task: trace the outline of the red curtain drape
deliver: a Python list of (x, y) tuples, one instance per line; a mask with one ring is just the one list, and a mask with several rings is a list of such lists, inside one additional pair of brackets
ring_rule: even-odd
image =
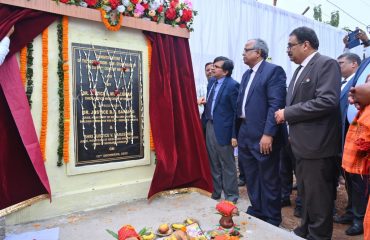
[(192, 187), (199, 188), (212, 193), (212, 181), (209, 164), (196, 101), (196, 97), (195, 84), (188, 39), (181, 38), (157, 33), (145, 32), (146, 35), (152, 43), (152, 56), (150, 74), (150, 121), (155, 148), (157, 161), (156, 167), (148, 196), (149, 198), (155, 194), (161, 191), (179, 188)]
[(50, 188), (38, 141), (31, 114), (24, 88), (21, 81), (18, 64), (16, 59), (13, 55), (39, 34), (58, 17), (52, 14), (0, 4), (0, 39), (2, 39), (13, 25), (15, 25), (15, 31), (11, 38), (10, 51), (5, 62), (0, 67), (0, 211), (8, 207), (24, 201), (42, 194), (51, 194)]

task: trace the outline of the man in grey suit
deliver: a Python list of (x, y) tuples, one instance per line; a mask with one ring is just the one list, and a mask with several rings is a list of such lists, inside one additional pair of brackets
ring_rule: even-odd
[(332, 239), (333, 221), (332, 215), (333, 205), (335, 158), (340, 151), (340, 119), (339, 100), (341, 88), (340, 83), (341, 75), (339, 66), (336, 60), (329, 58), (318, 53), (319, 42), (315, 32), (311, 29), (306, 27), (299, 27), (290, 33), (287, 51), (288, 55), (293, 62), (300, 65), (295, 72), (289, 85), (285, 109), (278, 110), (275, 114), (277, 123), (287, 122), (289, 126), (289, 134), (292, 150), (296, 160), (296, 170), (298, 186), (298, 190), (301, 196), (303, 209), (301, 225), (294, 230), (295, 235), (309, 239)]

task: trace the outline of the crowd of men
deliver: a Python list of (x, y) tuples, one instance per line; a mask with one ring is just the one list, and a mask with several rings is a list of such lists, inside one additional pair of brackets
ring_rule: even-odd
[[(205, 67), (208, 83), (206, 96), (197, 100), (199, 104), (205, 104), (202, 119), (214, 186), (212, 198), (217, 200), (221, 198), (223, 191), (225, 199), (236, 203), (239, 197), (237, 170), (232, 148), (238, 147), (238, 161), (240, 180), (245, 181), (251, 205), (247, 210), (248, 214), (279, 227), (282, 220), (281, 208), (291, 205), (290, 196), (292, 191), (294, 171), (298, 190), (294, 215), (301, 218), (301, 225), (294, 230), (295, 234), (306, 239), (332, 239), (333, 223), (351, 224), (345, 233), (349, 235), (358, 235), (364, 232), (364, 219), (368, 198), (368, 171), (364, 176), (348, 168), (342, 169), (342, 156), (353, 155), (349, 149), (351, 144), (346, 142), (346, 134), (349, 129), (355, 128), (355, 124), (366, 104), (365, 90), (356, 91), (357, 86), (370, 85), (365, 82), (370, 72), (369, 57), (361, 65), (361, 58), (347, 49), (336, 60), (318, 53), (319, 40), (314, 30), (307, 27), (300, 27), (293, 30), (289, 35), (286, 52), (291, 61), (298, 65), (288, 86), (286, 75), (282, 67), (266, 61), (269, 50), (265, 41), (257, 38), (248, 40), (244, 46), (243, 61), (249, 68), (242, 77), (240, 84), (231, 77), (233, 69), (233, 61), (221, 56), (214, 59), (213, 63), (207, 63)], [(335, 209), (336, 190), (340, 178), (345, 178), (348, 201), (345, 214), (341, 216), (337, 215)], [(368, 51), (370, 42), (365, 32), (360, 30), (357, 36)], [(344, 37), (344, 44), (348, 46), (348, 38)], [(343, 166), (350, 160), (343, 158)], [(349, 104), (349, 92), (351, 102), (356, 104)]]

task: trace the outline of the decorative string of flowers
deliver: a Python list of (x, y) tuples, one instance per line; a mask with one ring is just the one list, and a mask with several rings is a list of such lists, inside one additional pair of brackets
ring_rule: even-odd
[(64, 81), (63, 60), (63, 27), (62, 23), (60, 18), (60, 20), (57, 26), (57, 31), (58, 49), (59, 53), (58, 54), (58, 85), (59, 107), (59, 120), (58, 127), (59, 125), (58, 145), (57, 156), (58, 154), (57, 166), (60, 166), (59, 167), (63, 165), (63, 153), (64, 131), (64, 91), (63, 93), (64, 85), (63, 87)]
[(191, 0), (52, 0), (54, 1), (64, 3), (64, 4), (75, 5), (88, 8), (100, 9), (103, 22), (107, 28), (112, 31), (118, 31), (121, 25), (123, 15), (124, 16), (129, 16), (137, 18), (140, 18), (156, 22), (163, 22), (174, 26), (178, 26), (182, 28), (186, 28), (190, 31), (194, 31), (192, 27), (194, 18), (197, 15), (197, 11), (193, 10), (193, 8)]
[[(146, 38), (147, 47), (148, 51), (148, 64), (149, 80), (150, 78), (150, 74), (152, 59), (152, 44), (149, 38)], [(150, 129), (150, 149), (151, 151), (155, 151), (154, 141), (153, 139), (151, 127)]]
[(62, 23), (62, 30), (63, 34), (62, 38), (63, 42), (62, 52), (63, 60), (64, 82), (63, 81), (64, 115), (64, 132), (63, 137), (64, 135), (63, 144), (63, 154), (64, 162), (67, 163), (69, 162), (69, 147), (70, 125), (70, 101), (69, 97), (70, 95), (69, 80), (69, 76), (68, 53), (68, 43), (69, 45), (68, 36), (68, 18), (67, 16), (63, 16)]
[(31, 97), (33, 90), (33, 83), (32, 79), (33, 75), (33, 45), (32, 41), (20, 50), (20, 73), (23, 86), (26, 88), (26, 94), (29, 104), (30, 108), (31, 106)]
[(27, 85), (26, 84), (26, 80), (27, 66), (27, 46), (25, 46), (25, 47), (21, 49), (20, 54), (20, 73), (23, 86)]
[(31, 101), (33, 90), (33, 49), (33, 41), (32, 41), (27, 44), (27, 62), (26, 81), (26, 95), (29, 103), (30, 109), (32, 106), (32, 99)]
[(42, 155), (45, 162), (46, 160), (45, 152), (46, 144), (47, 127), (48, 113), (48, 63), (49, 65), (48, 56), (48, 28), (46, 28), (42, 33), (42, 106), (41, 123), (40, 144)]
[[(133, 105), (133, 92), (134, 70), (138, 62), (141, 63), (140, 54), (136, 60), (132, 58), (133, 53), (125, 52), (124, 56), (116, 49), (99, 50), (93, 46), (90, 48), (84, 48), (78, 49), (78, 68), (80, 81), (78, 90), (80, 93), (77, 102), (80, 104), (82, 136), (85, 150), (90, 149), (87, 144), (89, 139), (86, 136), (85, 123), (91, 123), (92, 129), (92, 146), (94, 150), (99, 146), (107, 145), (105, 141), (110, 133), (105, 133), (106, 123), (112, 131), (113, 140), (110, 144), (118, 145), (118, 143), (128, 144), (129, 142), (133, 144), (135, 139), (134, 132), (134, 124), (135, 120)], [(137, 71), (140, 78), (140, 96), (142, 96), (142, 74), (140, 64)], [(143, 105), (140, 101), (141, 113), (141, 118), (143, 118)], [(118, 124), (122, 124), (122, 128), (118, 128)], [(91, 111), (87, 106), (91, 104)], [(87, 80), (87, 85), (83, 80)]]

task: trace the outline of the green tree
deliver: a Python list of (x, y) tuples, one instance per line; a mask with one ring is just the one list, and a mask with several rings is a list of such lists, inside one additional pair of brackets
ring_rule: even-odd
[(340, 17), (339, 15), (339, 11), (335, 11), (331, 13), (331, 17), (330, 24), (331, 25), (335, 27), (338, 27), (339, 25), (339, 21)]
[[(325, 21), (325, 23), (329, 24), (335, 27), (338, 27), (339, 25), (339, 20), (340, 18), (339, 11), (334, 11), (331, 13), (331, 17), (330, 21)], [(320, 22), (324, 22), (322, 20), (322, 14), (321, 3), (313, 8), (314, 12), (313, 18), (318, 21)]]
[(320, 22), (322, 22), (322, 15), (321, 4), (320, 4), (316, 6), (315, 6), (313, 10), (314, 12), (314, 16), (313, 14), (314, 19)]

